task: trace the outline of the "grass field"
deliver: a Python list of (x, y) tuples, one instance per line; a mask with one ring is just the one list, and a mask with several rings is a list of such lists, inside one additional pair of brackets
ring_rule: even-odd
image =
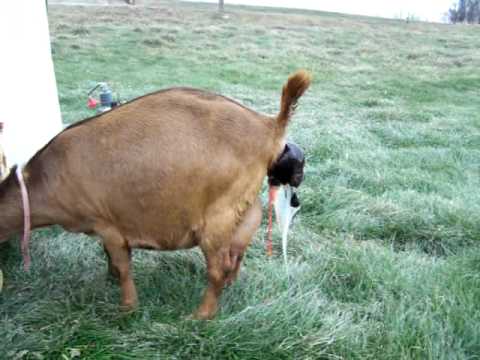
[[(198, 250), (166, 253), (139, 251), (134, 252), (135, 277), (141, 304), (138, 311), (127, 316), (118, 311), (119, 289), (106, 279), (106, 261), (98, 242), (83, 235), (73, 235), (55, 227), (36, 232), (32, 242), (33, 268), (30, 274), (23, 273), (18, 243), (14, 241), (0, 249), (0, 261), (7, 283), (0, 297), (0, 359), (480, 359), (480, 113), (479, 108), (480, 28), (475, 26), (451, 26), (347, 16), (317, 12), (229, 7), (229, 20), (214, 16), (214, 6), (163, 1), (161, 7), (49, 7), (53, 54), (64, 122), (70, 123), (91, 115), (85, 105), (87, 91), (98, 81), (106, 81), (126, 100), (160, 88), (181, 84), (209, 89), (235, 98), (261, 112), (277, 113), (281, 87), (290, 72), (303, 67), (314, 73), (314, 84), (299, 106), (288, 136), (307, 150), (306, 180), (299, 193), (304, 204), (291, 235), (289, 257), (292, 263), (287, 277), (280, 255), (268, 260), (263, 250), (263, 226), (249, 250), (240, 279), (223, 294), (221, 311), (215, 320), (203, 322), (185, 320), (198, 303), (206, 282), (203, 259)], [(274, 239), (280, 254), (278, 232)]]

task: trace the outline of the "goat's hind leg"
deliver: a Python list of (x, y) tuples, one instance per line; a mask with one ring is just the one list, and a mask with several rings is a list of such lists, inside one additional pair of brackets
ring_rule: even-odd
[(262, 216), (262, 207), (261, 202), (258, 198), (253, 206), (247, 211), (244, 218), (235, 230), (229, 252), (232, 269), (228, 274), (225, 281), (227, 285), (231, 285), (238, 275), (243, 257), (245, 252), (252, 240), (255, 233), (258, 229), (260, 225)]
[(203, 296), (202, 302), (194, 315), (196, 319), (212, 319), (217, 310), (219, 298), (226, 283), (232, 282), (238, 274), (243, 256), (243, 255), (260, 223), (261, 219), (261, 204), (258, 199), (253, 206), (246, 213), (242, 221), (235, 230), (233, 236), (227, 240), (219, 236), (203, 239), (200, 246), (205, 256), (207, 264), (208, 285)]

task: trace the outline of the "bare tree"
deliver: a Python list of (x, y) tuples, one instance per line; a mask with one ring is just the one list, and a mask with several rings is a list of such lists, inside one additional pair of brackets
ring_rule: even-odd
[(458, 21), (460, 22), (464, 22), (466, 17), (466, 1), (468, 0), (460, 0), (458, 6)]
[(219, 12), (222, 13), (224, 12), (224, 0), (219, 0), (218, 9)]
[(466, 21), (469, 23), (480, 23), (480, 0), (470, 0), (467, 5), (466, 12)]
[(459, 0), (457, 4), (457, 2), (449, 9), (448, 14), (448, 18), (451, 23), (461, 23), (465, 22), (470, 23), (480, 23), (480, 0)]

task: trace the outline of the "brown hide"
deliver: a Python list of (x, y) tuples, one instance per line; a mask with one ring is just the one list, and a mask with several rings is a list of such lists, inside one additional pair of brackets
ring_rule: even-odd
[(3, 148), (2, 140), (3, 128), (3, 122), (0, 122), (0, 181), (4, 179), (8, 174), (8, 172), (6, 158)]
[[(80, 122), (64, 130), (30, 160), (23, 172), (30, 193), (33, 227), (60, 224), (70, 231), (100, 234), (107, 254), (111, 273), (119, 278), (122, 291), (122, 305), (126, 308), (134, 307), (137, 300), (130, 269), (130, 248), (150, 248), (162, 250), (186, 249), (199, 245), (207, 259), (209, 285), (196, 316), (200, 318), (211, 318), (216, 311), (217, 301), (225, 282), (231, 282), (236, 276), (243, 254), (260, 223), (261, 208), (257, 197), (267, 171), (283, 149), (285, 128), (293, 108), (310, 83), (310, 76), (301, 70), (290, 77), (283, 91), (280, 115), (275, 118), (261, 115), (225, 97), (195, 89), (179, 88), (164, 90), (141, 97), (104, 114)], [(21, 230), (21, 206), (17, 184), (10, 176), (0, 187), (0, 221), (0, 239)]]

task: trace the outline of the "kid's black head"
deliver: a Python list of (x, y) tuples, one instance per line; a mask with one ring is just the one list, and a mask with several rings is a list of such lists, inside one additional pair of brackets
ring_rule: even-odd
[(303, 151), (296, 145), (292, 143), (287, 143), (282, 153), (273, 165), (271, 169), (268, 170), (268, 178), (269, 184), (273, 186), (290, 185), (293, 187), (298, 187), (304, 179), (304, 171), (305, 159)]

